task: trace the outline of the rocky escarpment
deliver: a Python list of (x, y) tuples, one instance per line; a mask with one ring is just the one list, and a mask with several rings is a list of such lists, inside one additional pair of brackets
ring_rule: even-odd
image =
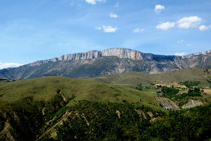
[(203, 102), (200, 100), (193, 100), (191, 99), (188, 101), (189, 102), (182, 106), (182, 109), (185, 109), (194, 107), (198, 106), (203, 105)]
[(11, 68), (0, 70), (0, 77), (12, 78), (19, 79), (24, 79), (40, 77), (45, 76), (63, 76), (75, 78), (88, 77), (94, 77), (115, 74), (133, 71), (143, 72), (147, 73), (154, 74), (170, 71), (177, 70), (192, 68), (211, 68), (211, 51), (202, 52), (185, 56), (175, 56), (157, 55), (146, 53), (141, 52), (129, 49), (119, 48), (113, 48), (100, 51), (91, 51), (84, 53), (69, 54), (56, 58), (46, 60), (42, 60), (15, 68)]
[(112, 49), (107, 49), (100, 51), (96, 51), (96, 50), (83, 53), (67, 54), (62, 56), (58, 58), (49, 59), (47, 60), (38, 61), (30, 64), (32, 66), (40, 65), (41, 64), (51, 62), (64, 61), (81, 60), (86, 60), (100, 58), (100, 57), (115, 56), (122, 59), (124, 58), (126, 59), (137, 60), (154, 61), (171, 60), (171, 61), (175, 59), (176, 58), (180, 58), (180, 56), (172, 56), (156, 55), (148, 53), (144, 53), (134, 50), (122, 48), (110, 48)]
[(159, 101), (161, 107), (167, 110), (180, 110), (180, 109), (174, 102), (167, 98), (163, 97), (156, 97), (157, 101)]
[[(176, 103), (169, 99), (164, 97), (156, 97), (156, 99), (160, 104), (161, 107), (167, 110), (180, 110), (180, 108), (179, 105), (178, 107)], [(200, 100), (196, 100), (190, 99), (189, 100), (186, 104), (181, 107), (181, 109), (186, 109), (195, 107), (200, 106), (206, 104), (204, 103)]]
[(95, 51), (97, 50), (87, 52), (85, 53), (67, 54), (60, 57), (46, 60), (39, 61), (32, 63), (28, 64), (31, 66), (38, 66), (49, 62), (68, 61), (86, 60), (90, 60), (103, 57), (113, 56), (117, 57), (121, 59), (127, 59), (145, 61), (153, 61), (158, 62), (162, 64), (165, 64), (165, 62), (171, 62), (178, 68), (176, 69), (192, 68), (196, 67), (197, 68), (201, 68), (205, 66), (210, 67), (211, 67), (211, 50), (194, 54), (192, 54), (184, 56), (180, 56), (168, 55), (170, 56), (164, 55), (157, 55), (148, 53), (144, 53), (134, 50), (122, 48), (110, 48), (112, 49), (107, 49), (100, 51)]
[(190, 54), (188, 55), (182, 56), (183, 59), (188, 58), (190, 58), (194, 56), (203, 55), (207, 55), (211, 54), (211, 50), (208, 51), (200, 52), (194, 54)]
[(83, 53), (67, 54), (60, 57), (46, 60), (43, 61), (44, 63), (50, 61), (54, 62), (59, 61), (63, 61), (78, 60), (82, 60), (93, 59), (102, 57), (107, 56), (116, 56), (119, 58), (123, 58), (135, 60), (142, 60), (153, 61), (170, 60), (172, 61), (176, 59), (186, 59), (191, 58), (195, 56), (195, 57), (199, 55), (209, 55), (211, 54), (211, 50), (203, 52), (201, 52), (184, 56), (165, 55), (157, 55), (149, 53), (144, 53), (134, 50), (122, 48), (109, 48), (111, 49), (107, 49), (100, 51), (98, 51), (96, 50)]

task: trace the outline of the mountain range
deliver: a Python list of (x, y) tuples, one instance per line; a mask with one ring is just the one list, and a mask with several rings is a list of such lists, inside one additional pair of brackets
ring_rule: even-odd
[[(184, 56), (169, 56), (149, 54), (142, 53), (134, 50), (118, 48), (114, 48), (101, 51), (92, 51), (85, 53), (71, 54), (48, 60), (39, 61), (15, 68), (11, 68), (0, 70), (0, 140), (10, 140), (14, 141), (25, 140), (29, 141), (56, 140), (175, 140), (210, 140), (211, 120), (211, 86), (210, 51)], [(91, 77), (93, 78), (75, 79), (66, 77)], [(130, 71), (140, 71), (138, 72), (128, 72)]]
[(15, 68), (9, 68), (0, 70), (0, 77), (19, 79), (24, 79), (35, 78), (45, 76), (62, 76), (74, 78), (93, 77), (103, 76), (107, 75), (116, 74), (133, 71), (143, 72), (147, 73), (154, 74), (176, 70), (186, 69), (193, 68), (211, 68), (211, 50), (203, 52), (182, 56), (168, 55), (157, 55), (149, 53), (144, 53), (134, 50), (122, 48), (111, 48), (100, 51), (96, 51), (96, 50), (83, 53), (69, 54), (56, 58), (38, 61)]

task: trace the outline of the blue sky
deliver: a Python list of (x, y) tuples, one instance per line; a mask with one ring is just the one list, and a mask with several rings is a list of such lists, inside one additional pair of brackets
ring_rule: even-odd
[(0, 68), (15, 66), (32, 62), (39, 60), (48, 59), (61, 56), (61, 55), (88, 51), (93, 50), (101, 50), (116, 47), (128, 48), (140, 51), (146, 53), (150, 53), (168, 55), (182, 55), (205, 51), (211, 49), (211, 0), (0, 0)]

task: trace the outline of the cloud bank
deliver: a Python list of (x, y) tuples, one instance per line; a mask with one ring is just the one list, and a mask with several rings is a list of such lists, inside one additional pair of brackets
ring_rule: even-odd
[(159, 29), (166, 30), (175, 26), (176, 24), (178, 28), (186, 29), (191, 28), (196, 28), (198, 27), (200, 31), (204, 31), (209, 29), (209, 27), (204, 25), (202, 25), (200, 26), (201, 22), (202, 24), (202, 18), (201, 18), (197, 16), (192, 16), (188, 17), (184, 17), (179, 20), (176, 22), (167, 22), (157, 25), (156, 28)]
[(1, 63), (0, 61), (0, 69), (14, 67), (18, 67), (23, 65), (24, 64), (14, 63)]
[(185, 17), (177, 21), (177, 23), (179, 28), (185, 28), (185, 29), (193, 27), (194, 28), (198, 26), (202, 21), (202, 19), (196, 16), (191, 16), (189, 17)]
[(157, 30), (158, 29), (166, 30), (175, 26), (175, 23), (173, 22), (167, 22), (163, 23), (159, 25), (156, 26)]

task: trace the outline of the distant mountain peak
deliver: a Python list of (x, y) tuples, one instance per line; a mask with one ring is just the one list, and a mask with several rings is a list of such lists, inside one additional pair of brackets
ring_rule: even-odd
[(82, 53), (67, 54), (60, 57), (56, 59), (56, 58), (48, 60), (55, 62), (56, 60), (61, 61), (79, 60), (82, 60), (93, 59), (108, 56), (116, 56), (120, 58), (125, 58), (135, 60), (143, 60), (143, 53), (142, 53), (138, 51), (125, 48), (116, 47), (112, 48), (111, 48), (100, 51), (95, 50)]

